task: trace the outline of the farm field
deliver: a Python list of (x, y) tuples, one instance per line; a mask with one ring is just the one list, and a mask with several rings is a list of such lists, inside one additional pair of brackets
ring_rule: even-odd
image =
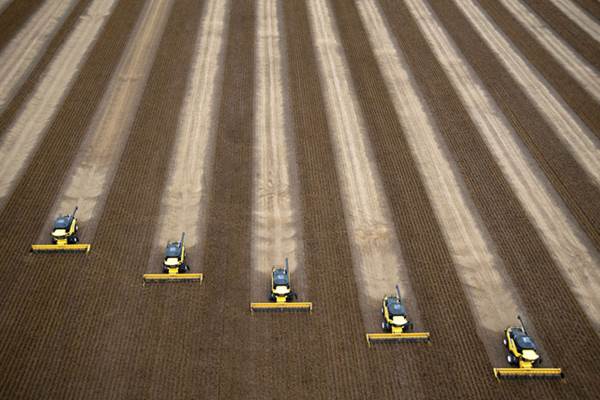
[[(0, 398), (247, 399), (281, 398), (348, 399), (433, 399), (596, 398), (600, 380), (600, 4), (594, 0), (0, 0), (0, 269)], [(502, 329), (518, 323), (517, 315), (523, 316), (547, 367), (561, 367), (565, 379), (496, 381), (493, 367), (508, 367)], [(394, 293), (398, 284), (415, 330), (430, 332), (432, 342), (367, 345), (365, 333), (381, 331), (381, 298)], [(271, 268), (287, 260), (298, 300), (314, 303), (310, 313), (250, 313), (249, 302), (268, 300)], [(204, 274), (203, 283), (144, 286), (142, 274), (161, 272), (164, 246), (184, 233), (190, 272)], [(81, 241), (93, 245), (89, 254), (31, 254), (30, 245), (47, 242), (56, 215), (72, 212), (77, 205)]]

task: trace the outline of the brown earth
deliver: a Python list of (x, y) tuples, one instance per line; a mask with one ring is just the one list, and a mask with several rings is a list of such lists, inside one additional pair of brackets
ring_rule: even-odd
[[(403, 2), (381, 0), (381, 7), (462, 176), (466, 187), (552, 360), (565, 369), (567, 382), (496, 382), (465, 293), (458, 276), (354, 3), (340, 0), (331, 5), (390, 208), (425, 327), (432, 332), (432, 345), (380, 346), (368, 349), (358, 300), (361, 290), (355, 279), (324, 98), (305, 2), (282, 1), (281, 16), (291, 120), (299, 176), (306, 297), (314, 302), (313, 314), (251, 314), (251, 230), (255, 29), (254, 1), (236, 0), (230, 11), (208, 207), (206, 239), (198, 260), (207, 279), (201, 286), (142, 287), (141, 278), (152, 248), (180, 112), (183, 102), (205, 2), (179, 0), (174, 3), (139, 107), (98, 224), (90, 255), (27, 255), (28, 247), (37, 237), (68, 173), (62, 163), (73, 158), (102, 98), (143, 7), (143, 0), (120, 0), (40, 146), (0, 215), (1, 281), (0, 398), (316, 398), (320, 399), (423, 398), (593, 398), (600, 374), (600, 342), (500, 170)], [(481, 58), (494, 59), (452, 3), (440, 0), (432, 7), (476, 69), (500, 106), (517, 116), (510, 123), (537, 132), (537, 143), (554, 140), (524, 96), (515, 97), (516, 84), (503, 93), (489, 83), (494, 75), (509, 83), (499, 63), (477, 61)], [(598, 222), (598, 204), (560, 149), (560, 156), (538, 157), (540, 165), (547, 157), (574, 183), (563, 190), (551, 180), (584, 227), (584, 217)], [(0, 27), (7, 13), (30, 15), (36, 2), (14, 1), (0, 16)], [(22, 25), (26, 15), (6, 32)], [(598, 226), (588, 223), (588, 234)]]

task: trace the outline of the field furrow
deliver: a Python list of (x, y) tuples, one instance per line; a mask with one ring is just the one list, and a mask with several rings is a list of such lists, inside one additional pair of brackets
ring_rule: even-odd
[(590, 35), (595, 41), (600, 42), (600, 25), (597, 20), (595, 20), (593, 16), (589, 15), (586, 11), (573, 1), (569, 0), (550, 0), (550, 2), (569, 18)]
[(3, 50), (0, 54), (0, 113), (2, 113), (31, 70), (42, 55), (46, 47), (69, 13), (76, 4), (76, 0), (65, 0), (57, 2), (48, 1), (30, 18), (28, 22)]
[(114, 7), (116, 0), (96, 0), (86, 13), (87, 18), (82, 18), (47, 69), (44, 76), (17, 118), (0, 140), (0, 169), (4, 172), (0, 180), (0, 207), (4, 206), (8, 198), (13, 191), (20, 177), (24, 172), (59, 111), (62, 103), (72, 87), (82, 66), (86, 61), (96, 39)]

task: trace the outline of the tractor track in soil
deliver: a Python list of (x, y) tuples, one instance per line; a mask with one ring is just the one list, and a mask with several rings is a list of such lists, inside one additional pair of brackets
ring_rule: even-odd
[(72, 32), (77, 23), (87, 8), (91, 4), (92, 0), (81, 0), (73, 8), (70, 13), (46, 47), (43, 54), (29, 73), (26, 79), (12, 97), (0, 114), (0, 139), (16, 118), (20, 109), (22, 108), (39, 82), (51, 61), (55, 57), (61, 46)]
[[(589, 321), (584, 315), (533, 227), (527, 220), (525, 214), (486, 147), (444, 72), (404, 6), (394, 10), (389, 2), (384, 2), (384, 9), (387, 13), (389, 22), (401, 47), (404, 51), (449, 147), (457, 162), (474, 201), (494, 241), (511, 277), (517, 288), (542, 340), (553, 360), (558, 360), (573, 377), (575, 387), (585, 391), (586, 383), (593, 382), (597, 362), (594, 355), (585, 351), (577, 355), (569, 355), (562, 351), (561, 339), (575, 326), (587, 333), (578, 338), (580, 349), (598, 347), (597, 337)], [(450, 8), (449, 2), (434, 2), (432, 7), (445, 27), (451, 26), (450, 32), (465, 29), (466, 23), (455, 27), (448, 20), (455, 21), (457, 11)], [(548, 397), (560, 396), (561, 386), (551, 388), (551, 384), (539, 382), (523, 388), (535, 391), (541, 390)], [(570, 322), (559, 330), (553, 322), (557, 312), (556, 302), (559, 297), (563, 303), (559, 316)], [(552, 277), (550, 281), (539, 282), (539, 276)]]

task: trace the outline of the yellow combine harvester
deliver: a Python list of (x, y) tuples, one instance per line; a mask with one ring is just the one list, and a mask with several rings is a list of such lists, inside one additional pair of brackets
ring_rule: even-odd
[(517, 316), (521, 324), (521, 327), (509, 327), (505, 329), (503, 343), (508, 351), (507, 360), (509, 364), (515, 366), (512, 368), (494, 368), (494, 374), (497, 379), (524, 378), (551, 378), (560, 379), (564, 377), (561, 368), (538, 368), (542, 361), (542, 359), (537, 352), (537, 348), (532, 338), (528, 335), (521, 317)]
[(163, 263), (163, 274), (144, 274), (143, 277), (144, 283), (186, 283), (201, 282), (203, 278), (202, 273), (189, 273), (189, 267), (185, 262), (185, 250), (184, 239), (185, 233), (182, 233), (181, 241), (169, 242), (166, 247)]
[(78, 209), (77, 206), (71, 215), (60, 216), (55, 220), (51, 234), (51, 238), (52, 244), (35, 244), (31, 246), (31, 252), (39, 253), (54, 252), (89, 252), (91, 245), (89, 244), (80, 244), (78, 236), (78, 226), (75, 214)]
[(297, 294), (292, 291), (290, 283), (290, 276), (289, 271), (288, 260), (286, 257), (284, 267), (275, 267), (272, 269), (271, 280), (271, 290), (269, 298), (272, 302), (260, 303), (255, 302), (250, 304), (250, 308), (252, 312), (257, 311), (312, 311), (312, 302), (294, 302), (297, 298)]
[(408, 320), (406, 310), (401, 301), (400, 291), (398, 285), (396, 285), (396, 296), (385, 296), (382, 301), (382, 306), (381, 310), (383, 318), (382, 329), (387, 333), (367, 333), (366, 337), (369, 347), (372, 343), (385, 342), (429, 342), (431, 335), (427, 332), (407, 332), (413, 329), (413, 324)]

